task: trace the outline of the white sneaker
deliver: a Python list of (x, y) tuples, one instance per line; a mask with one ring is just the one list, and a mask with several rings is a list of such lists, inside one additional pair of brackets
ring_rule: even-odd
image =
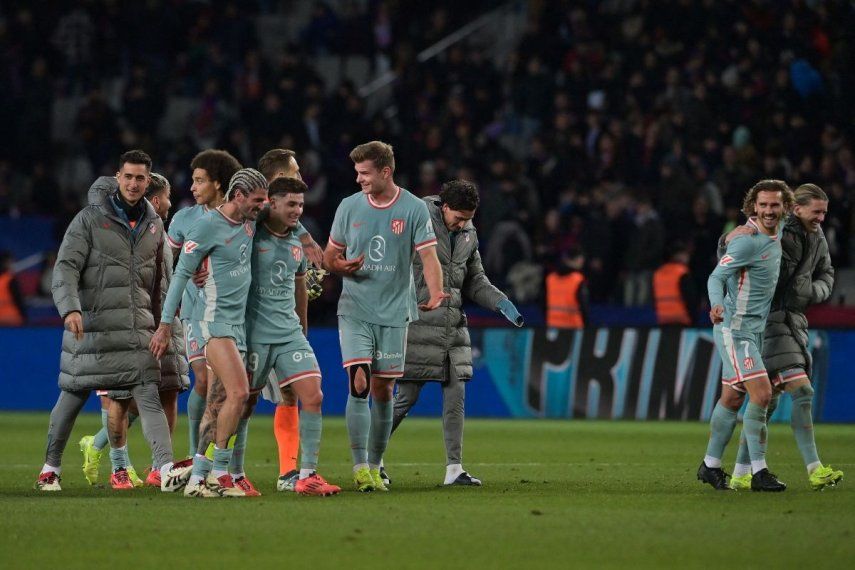
[(185, 497), (214, 498), (218, 498), (221, 496), (208, 488), (204, 480), (202, 480), (195, 484), (189, 484), (185, 486), (183, 493)]
[(191, 475), (192, 466), (174, 467), (174, 464), (167, 464), (161, 468), (161, 492), (173, 492), (178, 491), (185, 487)]
[(61, 491), (60, 476), (55, 472), (51, 471), (47, 471), (40, 474), (38, 479), (34, 486), (34, 488), (40, 491), (54, 492)]
[(297, 470), (293, 470), (288, 473), (280, 476), (277, 480), (277, 491), (282, 492), (295, 492), (296, 484), (299, 479), (299, 473)]
[(245, 497), (246, 493), (240, 488), (235, 486), (231, 475), (227, 474), (223, 475), (218, 478), (211, 473), (209, 473), (205, 480), (205, 484), (209, 490), (221, 497)]

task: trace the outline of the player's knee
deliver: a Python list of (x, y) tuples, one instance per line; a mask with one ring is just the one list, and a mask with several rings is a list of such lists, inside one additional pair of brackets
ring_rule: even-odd
[(248, 386), (237, 386), (227, 390), (226, 394), (228, 399), (234, 402), (244, 404), (246, 403), (249, 397), (249, 391)]
[(771, 390), (766, 391), (760, 390), (750, 395), (750, 400), (753, 404), (762, 408), (768, 408), (771, 400)]
[(348, 372), (350, 395), (356, 398), (366, 399), (370, 392), (370, 367), (366, 364), (356, 364), (348, 367)]
[(304, 407), (309, 408), (315, 409), (320, 408), (323, 400), (323, 393), (319, 388), (318, 390), (305, 396), (301, 398), (301, 402)]
[(371, 395), (375, 400), (380, 401), (387, 402), (392, 400), (394, 391), (394, 381), (386, 378), (376, 378), (371, 384)]
[(814, 390), (810, 384), (806, 384), (799, 386), (795, 387), (790, 393), (793, 401), (801, 400), (812, 401), (814, 394)]
[(744, 402), (745, 394), (734, 390), (727, 390), (722, 392), (719, 402), (722, 406), (732, 411), (738, 411)]

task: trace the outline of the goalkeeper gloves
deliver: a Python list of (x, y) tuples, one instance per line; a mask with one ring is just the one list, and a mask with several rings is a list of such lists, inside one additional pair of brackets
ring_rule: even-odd
[(328, 273), (326, 270), (313, 267), (307, 269), (305, 275), (306, 285), (309, 301), (313, 301), (320, 297), (323, 292), (323, 288), (322, 281)]

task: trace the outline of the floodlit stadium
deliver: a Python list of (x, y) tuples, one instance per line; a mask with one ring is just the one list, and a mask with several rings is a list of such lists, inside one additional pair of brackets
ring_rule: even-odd
[(346, 567), (649, 567), (662, 568), (847, 566), (854, 558), (855, 396), (848, 357), (855, 349), (855, 38), (855, 4), (842, 1), (474, 1), (469, 2), (156, 0), (132, 4), (93, 0), (79, 3), (7, 2), (0, 6), (1, 136), (0, 153), (0, 403), (0, 557), (8, 568), (121, 566), (173, 564)]

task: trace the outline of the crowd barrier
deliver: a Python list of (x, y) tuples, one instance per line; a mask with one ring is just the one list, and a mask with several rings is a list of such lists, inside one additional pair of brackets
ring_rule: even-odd
[[(475, 375), (467, 390), (466, 407), (468, 417), (491, 417), (708, 421), (718, 395), (721, 364), (713, 344), (712, 329), (632, 328), (612, 327), (569, 332), (539, 328), (472, 328)], [(0, 370), (1, 410), (49, 410), (56, 400), (61, 328), (0, 328), (0, 356), (4, 365)], [(849, 356), (855, 353), (855, 330), (811, 330), (809, 343), (813, 362), (816, 420), (830, 422), (855, 422), (855, 385), (852, 381)], [(325, 414), (343, 415), (347, 391), (346, 377), (341, 365), (337, 330), (320, 327), (309, 334), (324, 376)], [(441, 414), (441, 393), (437, 387), (424, 390), (413, 415), (437, 416)], [(784, 422), (789, 420), (790, 402), (785, 396), (773, 419)], [(92, 411), (99, 409), (94, 396), (85, 409)], [(271, 412), (272, 406), (262, 402), (259, 412)]]

